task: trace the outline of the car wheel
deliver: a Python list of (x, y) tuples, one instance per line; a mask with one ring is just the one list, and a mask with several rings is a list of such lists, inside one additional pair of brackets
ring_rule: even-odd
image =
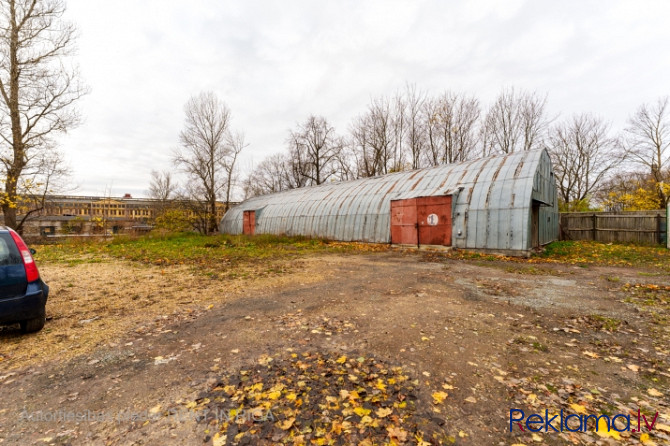
[(44, 327), (45, 323), (45, 315), (32, 319), (27, 320), (20, 323), (21, 329), (24, 333), (28, 333), (40, 331)]

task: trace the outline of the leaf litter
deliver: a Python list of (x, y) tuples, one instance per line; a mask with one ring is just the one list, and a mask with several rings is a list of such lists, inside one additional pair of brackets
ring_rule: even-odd
[(180, 403), (195, 413), (204, 414), (198, 421), (206, 427), (203, 441), (220, 445), (255, 444), (327, 445), (338, 444), (374, 445), (379, 444), (417, 444), (423, 446), (454, 443), (454, 438), (446, 430), (440, 408), (449, 395), (442, 389), (433, 389), (431, 404), (423, 405), (418, 401), (427, 400), (424, 395), (431, 395), (431, 389), (405, 369), (375, 357), (335, 355), (310, 352), (292, 353), (285, 359), (261, 358), (257, 366), (234, 373), (221, 375), (219, 380), (208, 389), (200, 393), (195, 401)]

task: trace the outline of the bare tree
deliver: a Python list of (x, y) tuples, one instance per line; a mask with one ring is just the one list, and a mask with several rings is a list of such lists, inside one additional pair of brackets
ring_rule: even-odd
[(406, 157), (404, 145), (405, 141), (405, 136), (408, 130), (406, 113), (407, 103), (402, 93), (399, 91), (393, 99), (391, 106), (391, 121), (392, 143), (392, 150), (390, 156), (390, 161), (389, 172), (398, 172), (406, 169)]
[(334, 128), (329, 124), (325, 118), (311, 115), (295, 131), (291, 131), (288, 140), (293, 167), (301, 177), (304, 177), (304, 181), (299, 181), (299, 186), (305, 186), (322, 184), (337, 174), (337, 167), (336, 161), (342, 149), (342, 142), (335, 134)]
[(160, 216), (169, 208), (174, 199), (178, 189), (178, 187), (172, 176), (171, 172), (167, 171), (160, 171), (152, 170), (148, 193), (149, 197), (155, 200), (155, 204), (153, 206), (155, 216)]
[(300, 176), (294, 168), (294, 161), (288, 153), (277, 153), (266, 158), (254, 169), (244, 182), (243, 190), (245, 198), (297, 188), (306, 186), (304, 183), (305, 177)]
[(625, 155), (617, 138), (611, 137), (609, 133), (609, 125), (597, 117), (588, 114), (574, 115), (570, 120), (556, 125), (550, 130), (548, 140), (561, 201), (566, 210), (580, 205), (591, 197), (611, 172), (624, 161)]
[(339, 181), (348, 181), (358, 178), (358, 163), (357, 154), (351, 139), (347, 139), (340, 137), (339, 142), (341, 149), (335, 159), (335, 164), (337, 171), (337, 176)]
[(387, 98), (383, 97), (373, 100), (369, 106), (368, 111), (356, 120), (352, 126), (352, 140), (355, 149), (358, 153), (358, 177), (367, 177), (385, 174), (393, 170), (392, 161), (392, 152), (394, 136), (391, 107), (390, 102)]
[(474, 156), (478, 144), (477, 125), (480, 114), (479, 102), (476, 98), (453, 92), (447, 92), (434, 99), (426, 100), (423, 111), (428, 144), (427, 154), (428, 164), (433, 166), (466, 161)]
[(244, 133), (240, 132), (230, 133), (228, 137), (229, 156), (227, 158), (223, 166), (225, 174), (226, 187), (225, 188), (225, 211), (227, 212), (230, 206), (233, 189), (237, 182), (238, 178), (237, 161), (240, 154), (248, 145), (245, 141)]
[(272, 159), (283, 159), (283, 154), (278, 153), (268, 157), (255, 167), (251, 171), (245, 179), (243, 183), (243, 190), (244, 198), (247, 199), (256, 196), (277, 192), (284, 190), (281, 180), (281, 170), (279, 167), (284, 160), (273, 162)]
[(351, 125), (351, 153), (355, 161), (356, 177), (369, 177), (377, 175), (383, 170), (379, 165), (381, 161), (381, 156), (374, 149), (371, 142), (372, 139), (371, 120), (367, 113), (358, 117)]
[(549, 123), (545, 115), (546, 96), (542, 98), (535, 93), (518, 92), (513, 87), (502, 91), (494, 103), (489, 109), (484, 121), (482, 129), (482, 138), (485, 156), (497, 153), (508, 153), (541, 147), (543, 135)]
[[(79, 81), (77, 69), (66, 67), (65, 60), (74, 50), (75, 27), (62, 19), (66, 6), (62, 0), (5, 0), (0, 3), (0, 137), (4, 143), (0, 152), (5, 186), (3, 195), (0, 201), (6, 225), (21, 230), (22, 221), (17, 223), (16, 214), (20, 185), (27, 172), (36, 177), (48, 176), (57, 170), (48, 160), (54, 161), (63, 159), (51, 154), (55, 149), (54, 135), (65, 132), (78, 124), (79, 118), (73, 105), (87, 90)], [(48, 170), (34, 174), (41, 166)], [(41, 179), (42, 191), (47, 183)]]
[(175, 208), (184, 211), (190, 215), (189, 220), (193, 229), (203, 234), (213, 233), (212, 225), (216, 222), (216, 214), (212, 214), (211, 206), (210, 202), (206, 199), (207, 189), (202, 183), (193, 178), (184, 184), (176, 194)]
[(545, 115), (545, 109), (547, 98), (547, 94), (543, 97), (537, 95), (535, 92), (531, 93), (521, 93), (519, 100), (519, 113), (522, 131), (522, 141), (523, 143), (522, 150), (530, 150), (541, 147), (545, 133), (551, 121)]
[(149, 189), (149, 197), (159, 201), (166, 204), (173, 196), (177, 190), (177, 186), (172, 177), (171, 171), (161, 171), (151, 170), (151, 177)]
[(202, 224), (199, 229), (206, 233), (216, 232), (218, 227), (217, 216), (217, 201), (221, 196), (229, 198), (230, 192), (226, 189), (229, 184), (224, 173), (227, 166), (234, 166), (234, 160), (240, 152), (231, 147), (230, 124), (230, 109), (211, 92), (205, 92), (190, 98), (185, 107), (185, 126), (180, 135), (180, 148), (174, 152), (174, 163), (188, 175), (188, 181), (185, 190), (189, 199), (203, 203), (204, 218), (208, 223)]
[(628, 147), (629, 147), (632, 159), (649, 170), (656, 184), (656, 188), (661, 202), (667, 205), (669, 198), (665, 183), (670, 181), (667, 173), (670, 162), (670, 108), (669, 103), (670, 99), (666, 96), (658, 99), (656, 103), (651, 105), (644, 104), (638, 108), (634, 115), (630, 117), (626, 130)]
[(409, 148), (409, 155), (411, 159), (411, 169), (417, 169), (422, 167), (422, 158), (425, 151), (426, 139), (424, 130), (425, 126), (422, 117), (422, 112), (426, 99), (425, 94), (417, 91), (415, 85), (406, 85), (405, 98), (406, 105), (404, 110), (407, 130), (405, 133), (406, 144)]

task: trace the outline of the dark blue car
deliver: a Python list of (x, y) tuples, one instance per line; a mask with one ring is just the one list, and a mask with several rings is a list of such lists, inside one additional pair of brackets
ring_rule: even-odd
[(18, 233), (9, 228), (0, 226), (0, 325), (19, 323), (23, 332), (35, 332), (41, 330), (45, 324), (46, 314), (46, 304), (48, 296), (49, 288), (41, 279), (32, 255), (34, 251), (29, 249)]

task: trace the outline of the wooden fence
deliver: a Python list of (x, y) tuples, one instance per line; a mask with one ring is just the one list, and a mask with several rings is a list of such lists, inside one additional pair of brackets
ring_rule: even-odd
[(573, 212), (560, 214), (560, 240), (592, 240), (602, 242), (628, 242), (644, 244), (666, 244), (667, 236), (667, 219), (665, 210), (657, 211), (635, 211), (614, 213), (610, 212)]

